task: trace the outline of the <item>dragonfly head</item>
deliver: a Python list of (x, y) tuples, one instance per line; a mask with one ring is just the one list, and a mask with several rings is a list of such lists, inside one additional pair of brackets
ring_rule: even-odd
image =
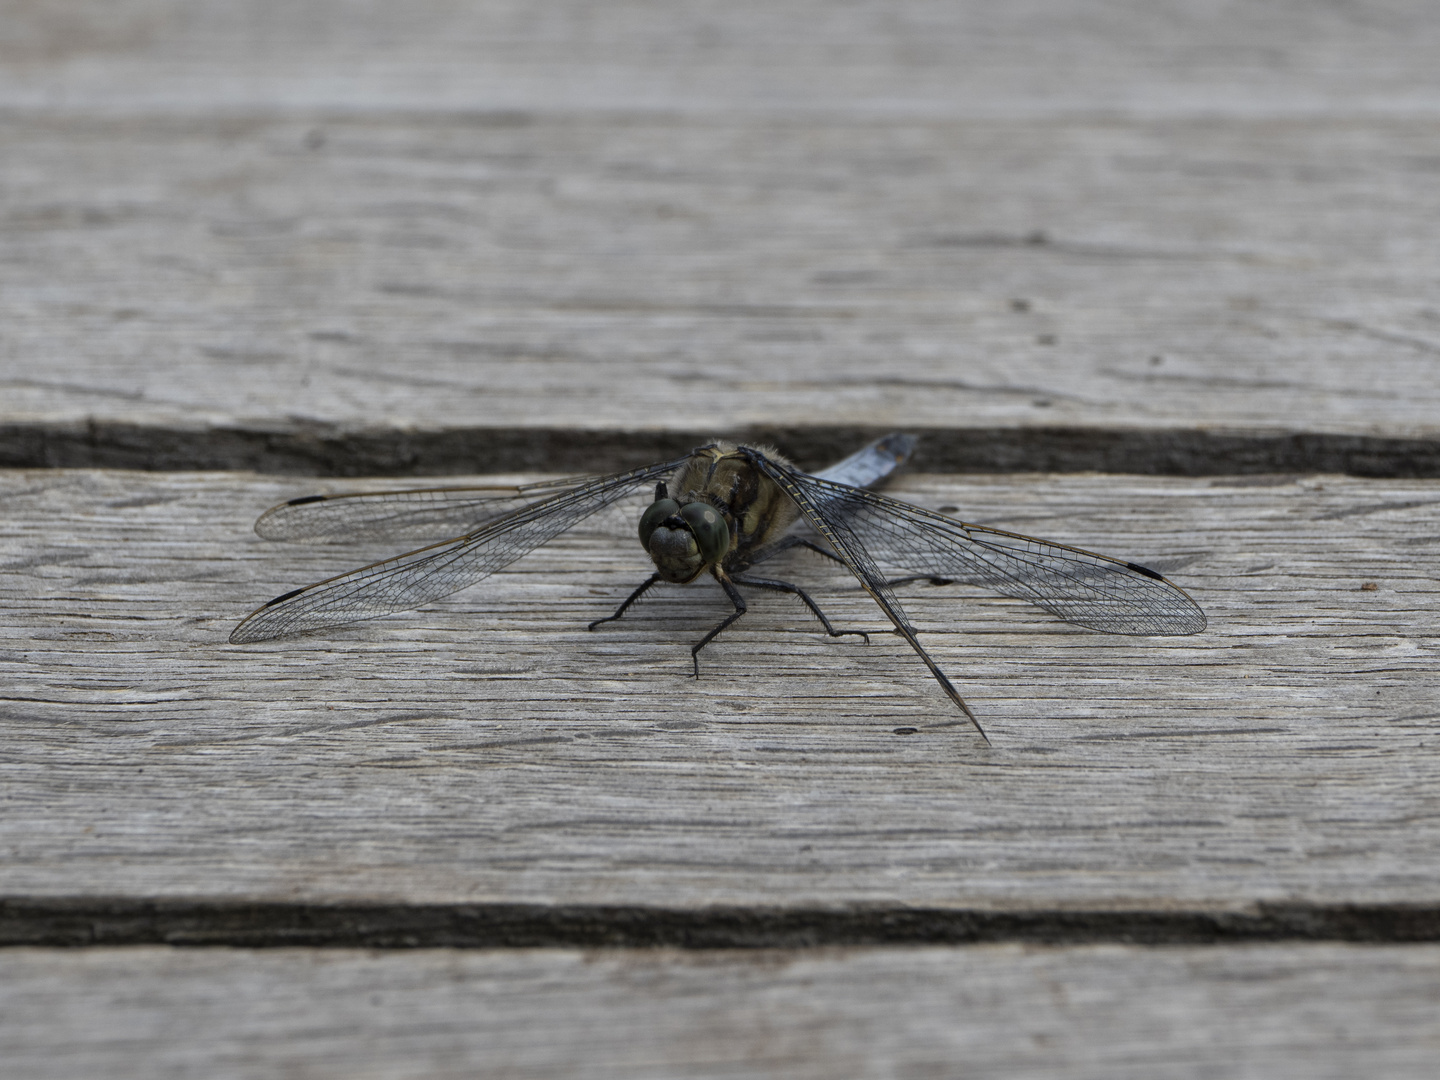
[(721, 561), (731, 546), (729, 525), (718, 509), (706, 502), (691, 502), (683, 505), (668, 496), (664, 483), (657, 485), (656, 500), (642, 516), (639, 526), (640, 539), (664, 580), (683, 584), (693, 580), (708, 567)]

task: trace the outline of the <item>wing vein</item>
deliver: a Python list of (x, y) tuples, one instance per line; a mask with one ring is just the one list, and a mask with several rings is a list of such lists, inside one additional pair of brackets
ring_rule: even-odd
[(474, 584), (648, 482), (671, 473), (685, 458), (590, 480), (546, 498), (524, 504), (462, 536), (389, 558), (289, 593), (258, 608), (238, 624), (230, 638), (232, 643), (247, 643), (353, 623), (417, 607)]

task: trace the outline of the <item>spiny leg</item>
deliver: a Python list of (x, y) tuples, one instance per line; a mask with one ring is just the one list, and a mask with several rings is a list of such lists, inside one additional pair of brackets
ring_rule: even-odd
[(727, 617), (696, 644), (692, 648), (692, 660), (694, 667), (694, 677), (698, 678), (698, 652), (720, 633), (746, 613), (747, 607), (743, 597), (730, 581), (716, 573), (716, 578), (734, 605), (735, 611)]
[(660, 573), (655, 573), (636, 589), (632, 593), (619, 607), (612, 615), (592, 622), (588, 625), (587, 629), (592, 631), (599, 625), (620, 619), (627, 609), (633, 605), (639, 598), (662, 579)]
[(805, 538), (798, 536), (786, 536), (777, 542), (754, 553), (749, 559), (745, 566), (753, 566), (785, 551), (798, 547), (802, 547), (833, 561), (845, 565), (843, 560), (834, 553)]
[(827, 617), (809, 595), (801, 588), (791, 583), (767, 579), (734, 577), (733, 581), (738, 584), (767, 589), (797, 595), (822, 623), (828, 635), (832, 637), (849, 636), (862, 636), (869, 643), (868, 633), (863, 631), (837, 631)]

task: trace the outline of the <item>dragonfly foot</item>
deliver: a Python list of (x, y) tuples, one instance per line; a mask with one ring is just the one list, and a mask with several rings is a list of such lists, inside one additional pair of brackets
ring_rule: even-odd
[(863, 637), (868, 645), (869, 641), (868, 633), (863, 631), (837, 630), (811, 597), (801, 588), (791, 583), (767, 579), (737, 576), (732, 579), (735, 583), (789, 594), (797, 596), (821, 622), (829, 637), (838, 637), (856, 635)]
[(926, 582), (933, 586), (947, 586), (955, 583), (953, 579), (928, 575), (914, 575), (885, 581), (888, 588), (920, 581)]
[(587, 629), (592, 631), (598, 626), (608, 622), (619, 620), (627, 610), (652, 587), (662, 579), (657, 572), (634, 590), (612, 615), (594, 621), (588, 624)]

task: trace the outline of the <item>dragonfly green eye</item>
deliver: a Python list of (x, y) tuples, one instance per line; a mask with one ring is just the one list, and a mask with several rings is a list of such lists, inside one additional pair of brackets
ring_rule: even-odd
[(714, 507), (705, 503), (693, 502), (680, 509), (680, 515), (690, 527), (702, 555), (707, 563), (718, 563), (727, 552), (730, 542), (729, 528), (723, 517)]
[(640, 520), (639, 527), (639, 535), (642, 546), (648, 550), (651, 536), (664, 520), (680, 511), (679, 503), (674, 500), (667, 498), (659, 498), (647, 509)]

